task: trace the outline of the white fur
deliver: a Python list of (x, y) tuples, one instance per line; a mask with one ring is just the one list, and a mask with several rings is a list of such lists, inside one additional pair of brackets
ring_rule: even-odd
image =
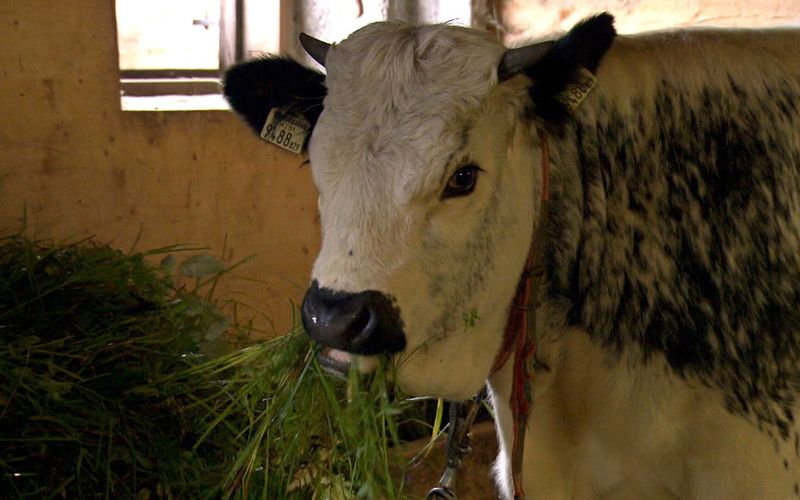
[[(662, 361), (634, 370), (624, 363), (611, 363), (606, 353), (579, 330), (564, 331), (559, 341), (542, 345), (544, 359), (552, 361), (552, 373), (542, 372), (536, 386), (534, 407), (525, 441), (524, 479), (528, 498), (557, 499), (660, 499), (737, 500), (790, 498), (792, 481), (797, 480), (800, 464), (795, 460), (785, 469), (781, 458), (786, 453), (777, 453), (772, 444), (749, 422), (725, 411), (719, 394), (696, 380), (686, 380), (674, 375)], [(506, 496), (510, 496), (509, 476), (511, 426), (509, 406), (510, 367), (490, 378), (501, 446), (496, 469), (497, 479)]]

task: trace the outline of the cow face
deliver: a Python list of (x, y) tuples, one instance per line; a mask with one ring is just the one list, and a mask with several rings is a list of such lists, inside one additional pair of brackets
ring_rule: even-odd
[[(311, 337), (328, 348), (321, 361), (341, 371), (354, 362), (367, 371), (374, 363), (374, 355), (389, 354), (396, 359), (398, 381), (408, 392), (463, 400), (480, 389), (500, 348), (506, 317), (530, 244), (541, 184), (534, 119), (521, 119), (533, 96), (528, 78), (518, 77), (499, 83), (498, 73), (507, 78), (519, 70), (503, 68), (508, 61), (521, 68), (536, 67), (509, 56), (488, 34), (451, 26), (412, 27), (397, 23), (378, 23), (359, 30), (339, 45), (311, 48), (327, 70), (322, 92), (322, 74), (298, 70), (300, 83), (291, 91), (266, 92), (265, 73), (289, 72), (284, 66), (296, 64), (282, 59), (261, 60), (232, 69), (226, 78), (226, 96), (257, 130), (271, 107), (291, 107), (316, 124), (307, 149), (318, 194), (323, 243), (312, 272), (312, 282), (303, 304), (303, 321)], [(236, 104), (266, 93), (270, 96), (258, 109)], [(548, 51), (534, 50), (537, 64), (546, 61), (542, 54), (559, 54), (548, 43)], [(258, 83), (236, 74), (257, 73)]]
[[(416, 29), (386, 23), (359, 31), (327, 53), (327, 98), (309, 146), (309, 157), (319, 194), (323, 244), (312, 273), (313, 282), (303, 305), (304, 321), (313, 338), (328, 346), (365, 356), (385, 351), (396, 355), (399, 383), (411, 393), (464, 397), (480, 389), (500, 344), (506, 313), (527, 250), (532, 224), (534, 188), (529, 136), (517, 119), (527, 96), (524, 84), (498, 87), (496, 73), (504, 49), (482, 34), (457, 28), (435, 27)], [(457, 57), (462, 50), (473, 55), (467, 60)]]

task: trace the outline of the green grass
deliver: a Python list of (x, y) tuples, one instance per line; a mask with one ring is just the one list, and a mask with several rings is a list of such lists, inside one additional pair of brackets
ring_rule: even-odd
[[(392, 393), (387, 379), (392, 367), (384, 366), (369, 378), (351, 374), (347, 382), (327, 377), (317, 364), (313, 346), (298, 326), (282, 337), (210, 358), (202, 353), (204, 343), (221, 335), (247, 337), (248, 331), (218, 310), (212, 296), (221, 268), (211, 260), (186, 259), (180, 269), (189, 269), (197, 284), (191, 291), (176, 286), (170, 272), (181, 247), (129, 254), (87, 241), (60, 245), (36, 243), (18, 235), (0, 239), (0, 491), (17, 498), (323, 498), (401, 498), (403, 486), (393, 478), (403, 465), (394, 463), (391, 447), (399, 443), (398, 428), (408, 404)], [(161, 253), (166, 257), (161, 268), (148, 264)]]
[(399, 442), (397, 427), (403, 404), (395, 403), (387, 387), (384, 368), (367, 379), (352, 373), (346, 382), (329, 378), (317, 364), (313, 349), (304, 335), (293, 333), (272, 341), (229, 354), (199, 366), (197, 371), (229, 374), (222, 388), (230, 397), (214, 399), (221, 405), (209, 413), (217, 417), (207, 425), (196, 445), (201, 445), (208, 435), (228, 423), (232, 415), (247, 421), (235, 428), (239, 451), (223, 480), (222, 491), (225, 496), (234, 496), (245, 491), (260, 498), (308, 498), (311, 490), (322, 498), (398, 498), (401, 493), (391, 474), (393, 456), (389, 447)]

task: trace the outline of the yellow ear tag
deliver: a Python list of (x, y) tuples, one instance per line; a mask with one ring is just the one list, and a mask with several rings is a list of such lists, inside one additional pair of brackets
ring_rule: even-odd
[(595, 77), (591, 72), (584, 68), (580, 68), (571, 82), (566, 86), (565, 90), (555, 96), (556, 100), (566, 106), (572, 113), (576, 110), (591, 91), (595, 88), (597, 81)]
[(288, 113), (279, 108), (273, 108), (272, 107), (259, 136), (266, 141), (297, 154), (301, 153), (307, 135), (310, 129), (310, 126), (306, 118), (301, 115)]

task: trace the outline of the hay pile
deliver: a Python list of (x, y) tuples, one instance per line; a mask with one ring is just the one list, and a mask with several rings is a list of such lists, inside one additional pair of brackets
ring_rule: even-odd
[(131, 498), (398, 498), (402, 486), (392, 481), (390, 445), (397, 441), (397, 426), (402, 407), (387, 389), (385, 370), (380, 370), (368, 381), (352, 375), (347, 382), (327, 378), (316, 363), (312, 347), (298, 328), (284, 337), (211, 358), (200, 353), (203, 342), (224, 332), (248, 334), (220, 313), (209, 296), (215, 279), (198, 279), (198, 287), (190, 291), (176, 288), (168, 272), (147, 264), (154, 254), (175, 252), (178, 248), (131, 254), (86, 242), (63, 245), (42, 245), (17, 235), (0, 239), (0, 491), (17, 498)]

